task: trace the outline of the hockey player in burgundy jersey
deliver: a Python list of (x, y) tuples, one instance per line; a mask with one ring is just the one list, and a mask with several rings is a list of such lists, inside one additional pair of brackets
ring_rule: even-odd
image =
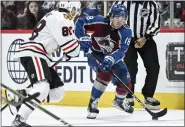
[[(130, 77), (126, 66), (123, 59), (131, 41), (132, 33), (131, 31), (125, 23), (127, 16), (127, 11), (124, 5), (118, 4), (111, 8), (110, 14), (108, 18), (100, 16), (90, 16), (79, 18), (76, 23), (75, 30), (75, 35), (79, 40), (82, 50), (87, 54), (90, 48), (93, 54), (97, 56), (101, 60), (101, 64), (98, 63), (96, 59), (92, 54), (88, 54), (88, 63), (91, 68), (97, 73), (95, 81), (94, 81), (91, 93), (91, 96), (88, 107), (88, 114), (87, 118), (95, 119), (99, 111), (97, 108), (99, 98), (101, 97), (110, 81), (116, 86), (115, 98), (112, 103), (112, 106), (130, 113), (134, 111), (133, 107), (130, 106), (128, 102), (125, 98), (128, 92), (127, 91), (120, 82), (115, 79), (106, 69), (107, 68), (111, 69), (129, 88), (131, 88)], [(91, 37), (86, 34), (86, 30), (94, 31)]]
[[(21, 45), (18, 52), (16, 52), (15, 59), (19, 60), (27, 72), (29, 78), (32, 85), (31, 90), (27, 93), (31, 95), (38, 92), (39, 92), (40, 96), (33, 101), (40, 104), (43, 100), (47, 100), (47, 102), (56, 102), (61, 100), (64, 96), (63, 83), (55, 70), (50, 66), (51, 59), (50, 55), (60, 47), (64, 53), (69, 57), (78, 57), (80, 50), (80, 46), (74, 34), (74, 24), (73, 20), (75, 16), (79, 13), (80, 7), (80, 2), (59, 2), (58, 6), (58, 10), (51, 11), (45, 15), (34, 29), (31, 37)], [(34, 108), (33, 106), (27, 103), (28, 104), (22, 104), (16, 116), (14, 121), (12, 122), (12, 126), (21, 127), (28, 127), (31, 126), (27, 124), (26, 121), (31, 113), (33, 112)]]

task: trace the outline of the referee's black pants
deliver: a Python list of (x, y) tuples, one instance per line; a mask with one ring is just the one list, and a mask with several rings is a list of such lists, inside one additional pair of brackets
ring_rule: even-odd
[[(129, 74), (130, 72), (132, 86), (131, 90), (134, 92), (135, 85), (136, 81), (136, 77), (138, 70), (138, 62), (137, 64), (138, 54), (136, 53), (139, 53), (143, 61), (144, 65), (146, 69), (146, 77), (144, 86), (142, 89), (142, 94), (145, 96), (149, 97), (153, 97), (153, 96), (155, 92), (158, 79), (158, 76), (160, 67), (158, 59), (158, 55), (157, 48), (155, 41), (152, 39), (147, 40), (145, 44), (142, 48), (137, 49), (134, 47), (135, 41), (135, 40), (133, 37), (130, 45), (126, 53), (125, 60), (125, 62), (128, 68)], [(131, 98), (133, 97), (129, 94), (128, 93), (127, 98)], [(145, 76), (144, 74), (143, 76)], [(141, 85), (140, 83), (139, 85)]]

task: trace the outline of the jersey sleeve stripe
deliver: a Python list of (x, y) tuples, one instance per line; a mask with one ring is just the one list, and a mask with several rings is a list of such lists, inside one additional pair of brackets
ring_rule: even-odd
[(67, 42), (62, 45), (60, 45), (61, 48), (67, 45), (73, 41), (75, 40), (73, 39)]
[[(64, 48), (63, 47), (63, 51), (65, 51), (72, 48), (73, 50), (74, 45), (79, 43), (77, 42), (79, 41), (75, 41), (75, 42), (68, 46)], [(75, 47), (76, 47), (76, 46), (75, 45)]]
[(20, 46), (20, 49), (24, 49), (31, 48), (35, 49), (37, 51), (41, 52), (45, 54), (48, 54), (46, 51), (40, 48), (35, 45), (29, 45), (27, 46)]
[(24, 42), (26, 43), (22, 43), (21, 46), (34, 45), (35, 45), (40, 48), (44, 50), (46, 53), (47, 51), (46, 52), (45, 48), (42, 43), (30, 42)]

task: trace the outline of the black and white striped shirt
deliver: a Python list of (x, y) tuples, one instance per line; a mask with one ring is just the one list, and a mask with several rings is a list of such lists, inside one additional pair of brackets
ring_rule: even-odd
[(158, 8), (158, 4), (154, 1), (117, 1), (112, 4), (124, 4), (128, 11), (128, 18), (127, 23), (130, 27), (133, 33), (132, 36), (136, 38), (140, 38), (144, 36), (148, 37), (157, 35), (160, 29), (160, 16)]

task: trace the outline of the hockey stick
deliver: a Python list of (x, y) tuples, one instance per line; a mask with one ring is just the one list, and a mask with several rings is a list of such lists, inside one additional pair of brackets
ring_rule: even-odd
[[(13, 115), (14, 115), (13, 111), (11, 109), (10, 105), (7, 103), (4, 107), (7, 105), (9, 108), (10, 113)], [(5, 96), (8, 101), (8, 96), (11, 97), (11, 96), (8, 95), (8, 94), (6, 89), (5, 92)], [(11, 98), (11, 102), (13, 99)]]
[(38, 96), (41, 94), (37, 92), (37, 93), (34, 94), (30, 96), (25, 98), (26, 99), (22, 99), (22, 100), (18, 102), (12, 101), (8, 101), (6, 98), (2, 97), (3, 101), (4, 101), (9, 104), (16, 107), (20, 105), (25, 102), (38, 97)]
[[(61, 58), (54, 63), (51, 67), (54, 67), (62, 61), (66, 56), (65, 53)], [(11, 109), (8, 103), (3, 107), (1, 108), (1, 112), (6, 108), (9, 106), (9, 109), (12, 115), (14, 115), (14, 114)], [(32, 85), (31, 83), (27, 88), (31, 87)], [(7, 99), (7, 95), (5, 90), (6, 97)]]
[[(64, 125), (72, 127), (73, 126), (64, 120), (55, 115), (42, 107), (38, 104), (30, 100), (26, 101), (28, 102), (34, 106), (34, 107), (39, 109), (45, 113), (52, 117), (58, 121), (62, 122)], [(27, 98), (18, 92), (10, 88), (2, 83), (1, 82), (2, 87), (3, 87), (11, 92), (19, 97), (19, 98), (23, 99)]]
[[(108, 68), (106, 66), (106, 68), (110, 74), (114, 76), (128, 91), (132, 96), (132, 97), (136, 99), (141, 106), (152, 116), (152, 119), (157, 120), (159, 116), (160, 117), (164, 116), (167, 112), (167, 108), (166, 108), (161, 111), (155, 113), (153, 112), (149, 109), (148, 108), (134, 93), (129, 89), (127, 85), (126, 86), (124, 82), (123, 84), (123, 80), (122, 82), (121, 79), (114, 73)], [(91, 49), (89, 49), (89, 53), (93, 55), (95, 57), (99, 64), (101, 63), (100, 59), (93, 53)]]
[(5, 105), (5, 106), (1, 108), (1, 112), (8, 107), (8, 104)]

